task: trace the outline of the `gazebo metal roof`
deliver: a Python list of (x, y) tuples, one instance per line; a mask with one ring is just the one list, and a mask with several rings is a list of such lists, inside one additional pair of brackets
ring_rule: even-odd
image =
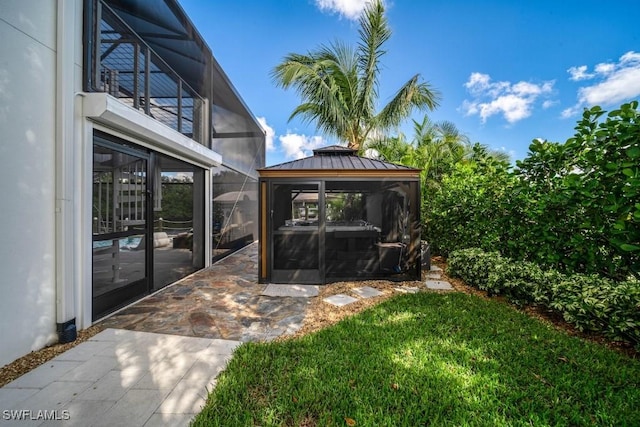
[(408, 174), (412, 175), (418, 174), (420, 170), (401, 165), (380, 160), (363, 157), (356, 155), (356, 150), (347, 147), (335, 145), (325, 147), (313, 150), (313, 155), (308, 157), (263, 168), (258, 170), (262, 176), (272, 175), (274, 173), (292, 171), (315, 171), (316, 173), (323, 170), (323, 175), (335, 171), (352, 171), (355, 173), (374, 173), (379, 174), (382, 172), (395, 174), (399, 173), (403, 175)]

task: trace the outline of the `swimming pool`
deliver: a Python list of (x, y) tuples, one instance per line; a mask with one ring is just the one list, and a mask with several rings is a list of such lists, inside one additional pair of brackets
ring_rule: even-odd
[[(130, 236), (125, 238), (119, 239), (119, 244), (120, 250), (129, 250), (137, 248), (140, 243), (142, 236)], [(93, 249), (105, 248), (113, 245), (113, 239), (109, 239), (107, 240), (93, 241)]]

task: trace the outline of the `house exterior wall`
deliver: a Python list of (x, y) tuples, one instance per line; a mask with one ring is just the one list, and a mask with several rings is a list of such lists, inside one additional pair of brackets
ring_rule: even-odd
[[(3, 201), (0, 211), (0, 234), (3, 238), (0, 247), (0, 333), (3, 341), (0, 347), (0, 367), (28, 353), (58, 341), (57, 325), (73, 320), (80, 330), (92, 325), (92, 211), (94, 130), (100, 130), (123, 140), (190, 163), (205, 170), (203, 207), (204, 211), (205, 267), (212, 262), (212, 199), (216, 196), (213, 184), (216, 166), (224, 168), (223, 156), (105, 94), (83, 92), (83, 0), (0, 0), (0, 136), (0, 195)], [(259, 160), (254, 167), (264, 167), (264, 143), (254, 153)]]
[(28, 352), (52, 343), (56, 338), (56, 290), (55, 286), (56, 266), (55, 242), (56, 68), (57, 43), (56, 38), (57, 3), (52, 0), (9, 0), (0, 2), (0, 125), (2, 140), (0, 147), (0, 191), (3, 201), (0, 211), (0, 228), (3, 242), (0, 246), (0, 314), (0, 336), (4, 337), (0, 350), (0, 366)]

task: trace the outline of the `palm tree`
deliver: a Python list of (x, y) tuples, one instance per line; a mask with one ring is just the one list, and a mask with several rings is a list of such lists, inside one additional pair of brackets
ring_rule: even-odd
[(415, 147), (409, 142), (405, 138), (404, 134), (400, 133), (396, 136), (388, 136), (374, 137), (369, 139), (364, 146), (365, 150), (364, 155), (367, 157), (378, 159), (393, 163), (400, 164), (411, 167), (416, 167), (414, 159), (414, 155)]
[(413, 120), (413, 135), (411, 143), (406, 141), (404, 136), (401, 132), (397, 137), (385, 137), (370, 141), (366, 145), (367, 149), (375, 150), (379, 157), (389, 162), (400, 163), (406, 166), (422, 169), (422, 185), (424, 189), (438, 186), (444, 174), (451, 170), (455, 164), (466, 159), (472, 150), (469, 138), (459, 130), (454, 123), (447, 121), (434, 122), (427, 116), (420, 122)]
[(425, 188), (439, 184), (444, 174), (451, 170), (453, 165), (463, 160), (470, 144), (468, 137), (461, 132), (454, 123), (449, 121), (433, 122), (426, 115), (421, 122), (413, 121), (414, 125), (414, 143), (416, 147), (416, 151), (420, 153), (419, 157), (423, 164), (422, 168), (423, 170)]
[(373, 132), (382, 132), (396, 127), (416, 109), (423, 110), (428, 109), (432, 110), (438, 105), (439, 95), (428, 83), (421, 81), (419, 73), (415, 75), (406, 82), (383, 108), (376, 112), (378, 98), (379, 66), (381, 58), (386, 52), (382, 47), (392, 34), (384, 13), (384, 6), (380, 0), (368, 4), (359, 21), (359, 43), (356, 49), (341, 42), (336, 42), (305, 54), (290, 53), (272, 72), (272, 77), (277, 85), (286, 89), (294, 87), (304, 103), (295, 108), (289, 119), (299, 116), (307, 122), (314, 122), (319, 130), (347, 142), (350, 148), (361, 150), (365, 141)]
[(489, 159), (496, 162), (501, 163), (508, 164), (512, 161), (509, 153), (505, 151), (491, 148), (487, 145), (476, 142), (471, 149), (467, 156), (468, 160), (477, 162)]

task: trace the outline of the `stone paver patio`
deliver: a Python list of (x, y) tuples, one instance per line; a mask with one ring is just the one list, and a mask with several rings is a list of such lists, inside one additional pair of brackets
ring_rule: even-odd
[(202, 408), (218, 374), (224, 369), (235, 347), (246, 341), (267, 341), (300, 329), (309, 304), (309, 292), (298, 293), (293, 296), (262, 296), (265, 286), (257, 281), (257, 244), (254, 243), (206, 269), (198, 272), (128, 307), (97, 323), (107, 329), (10, 383), (0, 389), (0, 410), (14, 418), (0, 420), (0, 425), (129, 426), (186, 426)]
[(99, 323), (104, 327), (196, 337), (232, 340), (244, 342), (251, 341), (269, 341), (281, 335), (293, 333), (301, 327), (310, 301), (304, 293), (294, 296), (273, 296), (263, 295), (265, 284), (258, 284), (257, 267), (258, 263), (257, 244), (254, 243), (204, 270), (200, 271), (117, 313)]

